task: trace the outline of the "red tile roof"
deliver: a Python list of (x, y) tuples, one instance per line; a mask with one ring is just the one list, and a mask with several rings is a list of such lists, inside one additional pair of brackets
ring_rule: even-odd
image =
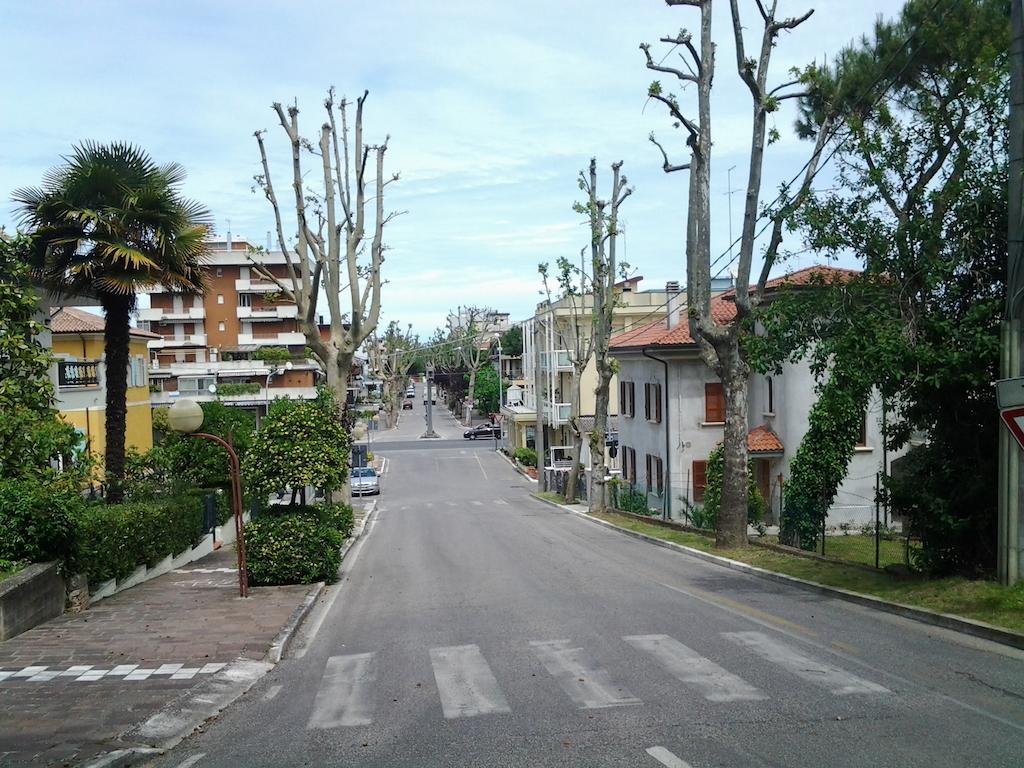
[[(91, 333), (103, 334), (105, 330), (105, 321), (103, 317), (74, 307), (59, 307), (51, 309), (51, 320), (50, 327), (52, 333), (72, 333), (76, 334)], [(142, 338), (162, 338), (157, 334), (151, 333), (137, 328), (131, 328), (131, 335)]]
[(779, 438), (772, 430), (765, 426), (758, 426), (748, 432), (748, 451), (751, 453), (783, 453), (784, 447)]
[[(611, 349), (636, 348), (650, 346), (692, 346), (696, 343), (689, 331), (689, 322), (684, 304), (679, 324), (675, 328), (667, 329), (665, 319), (658, 319), (640, 327), (628, 330), (613, 337), (609, 345)], [(813, 284), (819, 279), (827, 282), (848, 280), (859, 273), (858, 271), (822, 265), (816, 265), (767, 281), (765, 285), (766, 290), (774, 290), (784, 286), (800, 286)], [(727, 324), (734, 319), (736, 312), (734, 301), (734, 289), (711, 298), (711, 314), (716, 323)]]

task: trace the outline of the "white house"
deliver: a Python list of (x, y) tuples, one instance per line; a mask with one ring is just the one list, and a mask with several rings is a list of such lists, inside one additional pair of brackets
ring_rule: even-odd
[[(708, 456), (724, 437), (724, 404), (721, 382), (700, 358), (697, 344), (690, 335), (680, 293), (675, 293), (666, 318), (614, 337), (609, 352), (619, 360), (619, 426), (620, 460), (624, 477), (638, 489), (647, 493), (650, 508), (667, 510), (672, 518), (681, 519), (688, 504), (703, 501)], [(809, 412), (816, 398), (815, 379), (806, 362), (784, 365), (781, 375), (750, 374), (748, 445), (756, 478), (769, 507), (768, 523), (777, 522), (789, 474), (789, 464), (808, 428)], [(861, 438), (828, 518), (829, 526), (873, 520), (876, 473), (884, 471), (881, 429), (882, 406), (879, 397), (873, 397), (866, 412)], [(829, 267), (812, 267), (769, 282), (769, 291), (784, 283), (807, 286), (816, 272), (828, 277), (852, 272)], [(712, 298), (712, 315), (723, 323), (736, 316), (731, 292)]]

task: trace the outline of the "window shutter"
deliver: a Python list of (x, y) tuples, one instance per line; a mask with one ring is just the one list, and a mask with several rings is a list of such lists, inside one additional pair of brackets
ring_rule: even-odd
[(664, 493), (664, 483), (663, 460), (661, 457), (656, 457), (656, 469), (657, 489), (660, 496)]
[(703, 501), (705, 491), (707, 483), (706, 472), (707, 461), (693, 461), (692, 466), (692, 476), (694, 495), (694, 501)]
[(629, 414), (630, 418), (635, 416), (635, 386), (634, 382), (629, 382), (628, 385)]
[(626, 397), (626, 381), (619, 381), (619, 412), (625, 415), (627, 414)]
[(660, 424), (662, 420), (662, 385), (658, 383), (653, 385), (655, 396), (655, 421)]
[(651, 403), (651, 390), (652, 388), (650, 383), (645, 383), (644, 388), (645, 416), (646, 421), (650, 421), (652, 412)]
[(652, 487), (652, 457), (650, 454), (646, 454), (646, 475), (645, 480), (646, 490), (649, 492)]
[(705, 422), (710, 423), (720, 423), (725, 421), (725, 413), (723, 392), (721, 383), (705, 383)]

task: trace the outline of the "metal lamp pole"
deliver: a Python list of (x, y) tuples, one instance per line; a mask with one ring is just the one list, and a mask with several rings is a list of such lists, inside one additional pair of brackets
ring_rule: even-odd
[(172, 430), (217, 443), (227, 451), (229, 457), (232, 504), (232, 510), (235, 518), (236, 538), (236, 549), (239, 578), (239, 593), (242, 598), (248, 597), (247, 559), (245, 546), (240, 469), (240, 460), (231, 442), (213, 434), (196, 432), (202, 425), (204, 414), (198, 403), (190, 399), (176, 401), (168, 411), (168, 420)]

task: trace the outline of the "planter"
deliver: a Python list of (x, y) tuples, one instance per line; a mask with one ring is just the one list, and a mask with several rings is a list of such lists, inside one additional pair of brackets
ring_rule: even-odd
[(0, 641), (9, 639), (39, 624), (63, 613), (65, 601), (65, 584), (57, 569), (57, 562), (31, 564), (0, 583)]

